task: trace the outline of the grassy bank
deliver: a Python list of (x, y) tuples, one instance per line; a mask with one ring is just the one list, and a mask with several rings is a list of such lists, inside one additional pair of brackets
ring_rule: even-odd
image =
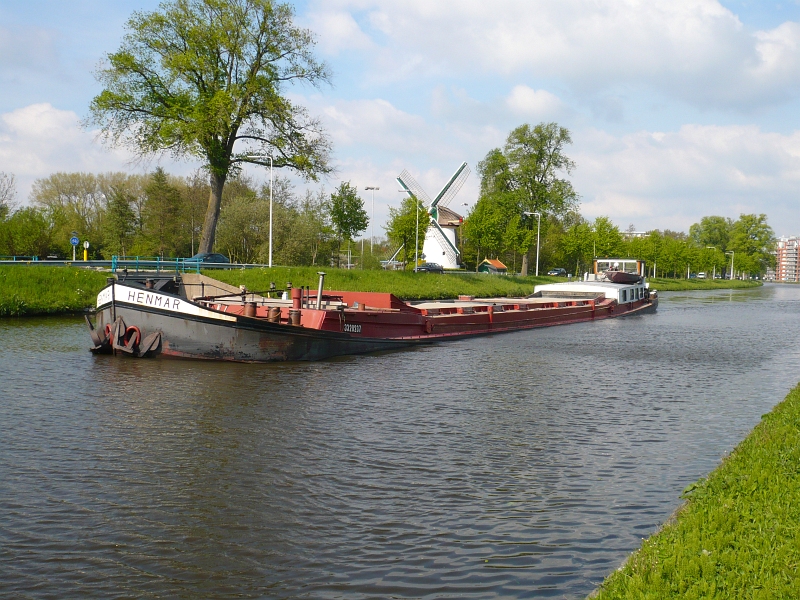
[[(327, 290), (390, 292), (407, 300), (456, 298), (460, 293), (481, 297), (504, 296), (522, 296), (532, 293), (535, 284), (562, 281), (553, 277), (507, 277), (473, 273), (441, 275), (395, 271), (348, 270), (328, 268), (325, 286)], [(83, 269), (66, 267), (14, 265), (0, 267), (0, 316), (54, 314), (80, 311), (94, 305), (96, 295), (110, 274)], [(290, 281), (296, 286), (307, 285), (317, 289), (319, 267), (277, 267), (270, 269), (203, 271), (207, 275), (234, 285), (245, 285), (252, 290), (266, 290), (273, 281), (280, 290)], [(652, 279), (652, 287), (662, 291), (683, 290), (722, 289), (752, 287), (761, 283), (752, 281), (688, 280)]]
[[(479, 297), (502, 296), (522, 296), (532, 293), (535, 284), (564, 280), (552, 277), (508, 277), (474, 273), (445, 275), (396, 271), (324, 269), (326, 273), (325, 290), (388, 292), (406, 300), (455, 298), (462, 293)], [(204, 273), (232, 285), (245, 285), (252, 290), (266, 290), (273, 281), (280, 290), (290, 281), (295, 286), (309, 285), (313, 289), (317, 288), (319, 267), (275, 267), (271, 269), (209, 271)]]
[(661, 291), (677, 291), (700, 290), (723, 289), (737, 289), (757, 287), (762, 285), (761, 281), (747, 280), (722, 280), (700, 279), (678, 279), (654, 278), (648, 280), (652, 288)]
[(659, 532), (644, 542), (642, 548), (631, 556), (624, 566), (606, 579), (596, 597), (600, 599), (691, 598), (800, 598), (800, 438), (800, 385), (772, 411), (708, 478), (689, 486), (685, 492), (687, 500), (674, 519)]
[(95, 304), (96, 296), (110, 274), (83, 269), (66, 267), (16, 266), (0, 266), (0, 316), (58, 314), (81, 311)]

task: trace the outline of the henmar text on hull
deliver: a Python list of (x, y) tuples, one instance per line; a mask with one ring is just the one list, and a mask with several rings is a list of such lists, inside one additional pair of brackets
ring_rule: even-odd
[(603, 275), (588, 274), (580, 281), (536, 286), (533, 294), (524, 298), (494, 298), (478, 299), (463, 296), (453, 301), (404, 302), (389, 293), (323, 291), (324, 273), (316, 292), (308, 288), (291, 287), (281, 299), (231, 286), (199, 274), (185, 274), (171, 278), (111, 280), (98, 295), (95, 324), (87, 318), (94, 352), (141, 357), (161, 356), (248, 362), (311, 360), (400, 348), (465, 337), (655, 312), (659, 299), (641, 276), (631, 283), (614, 283)]

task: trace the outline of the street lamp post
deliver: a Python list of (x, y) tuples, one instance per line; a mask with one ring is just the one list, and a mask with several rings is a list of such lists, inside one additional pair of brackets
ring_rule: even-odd
[(725, 255), (730, 254), (731, 256), (731, 271), (730, 280), (734, 280), (734, 251), (724, 253), (727, 254)]
[(418, 238), (419, 230), (418, 232), (419, 224), (419, 204), (416, 196), (413, 196), (415, 203), (416, 222), (415, 235), (415, 263), (414, 267), (415, 269), (419, 266), (418, 259)]
[(376, 190), (380, 190), (380, 187), (370, 186), (363, 188), (368, 191), (371, 190), (372, 192), (372, 213), (370, 221), (371, 231), (371, 242), (370, 247), (371, 253), (373, 253), (374, 233), (374, 193)]
[(269, 219), (270, 223), (269, 228), (269, 268), (272, 268), (273, 248), (273, 158), (271, 154), (269, 157), (270, 161), (270, 202)]
[(407, 193), (409, 197), (413, 199), (415, 203), (416, 222), (415, 239), (415, 261), (414, 268), (418, 267), (418, 259), (419, 217), (419, 203), (416, 196), (408, 190), (404, 189), (402, 190), (398, 190), (398, 192), (403, 193)]
[(524, 211), (522, 215), (529, 216), (533, 215), (537, 216), (537, 242), (536, 265), (536, 269), (535, 273), (538, 278), (539, 272), (539, 262), (540, 240), (540, 229), (541, 213), (537, 212), (532, 212)]
[[(714, 261), (713, 268), (712, 277), (712, 281), (715, 280), (715, 268), (716, 266)], [(706, 249), (712, 249), (716, 250), (716, 247), (708, 246), (707, 245)]]

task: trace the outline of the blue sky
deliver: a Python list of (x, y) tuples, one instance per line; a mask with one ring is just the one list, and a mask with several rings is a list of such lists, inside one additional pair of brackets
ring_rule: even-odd
[[(518, 124), (553, 120), (569, 128), (574, 136), (569, 152), (578, 165), (571, 178), (582, 199), (582, 212), (589, 218), (605, 214), (621, 227), (687, 229), (690, 224), (711, 213), (735, 218), (742, 212), (766, 213), (777, 235), (800, 234), (797, 187), (800, 183), (800, 9), (798, 2), (605, 0), (503, 0), (490, 3), (464, 0), (311, 0), (296, 3), (297, 21), (318, 34), (317, 53), (334, 71), (333, 85), (319, 90), (300, 86), (288, 92), (323, 121), (333, 140), (337, 176), (319, 184), (332, 188), (342, 178), (360, 187), (376, 184), (376, 224), (384, 223), (388, 207), (400, 201), (394, 177), (405, 167), (432, 193), (464, 159), (473, 167)], [(157, 162), (135, 163), (125, 150), (104, 148), (94, 133), (79, 127), (90, 101), (99, 89), (91, 73), (105, 54), (118, 48), (127, 19), (134, 10), (154, 10), (157, 1), (66, 2), (5, 0), (0, 7), (0, 168), (17, 175), (19, 201), (25, 203), (32, 181), (60, 170), (141, 172)], [(479, 187), (474, 174), (452, 205), (475, 204)], [(159, 162), (176, 174), (189, 174), (197, 165), (163, 158)], [(251, 172), (258, 180), (269, 176), (262, 170)]]

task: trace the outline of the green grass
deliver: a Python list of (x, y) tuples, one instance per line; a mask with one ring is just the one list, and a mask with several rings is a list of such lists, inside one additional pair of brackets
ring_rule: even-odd
[(524, 296), (532, 293), (535, 284), (565, 280), (553, 277), (514, 277), (472, 273), (466, 274), (444, 274), (417, 273), (400, 271), (325, 269), (317, 267), (275, 267), (270, 269), (235, 270), (223, 271), (211, 270), (202, 272), (206, 275), (233, 285), (246, 285), (249, 290), (263, 291), (268, 289), (270, 282), (274, 282), (278, 289), (284, 289), (288, 281), (297, 287), (307, 285), (316, 290), (318, 283), (318, 271), (323, 269), (326, 273), (325, 290), (349, 291), (390, 292), (405, 300), (457, 298), (461, 293), (478, 297), (511, 296)]
[(17, 265), (13, 266), (0, 266), (0, 316), (9, 316), (59, 314), (81, 311), (95, 304), (97, 292), (106, 284), (106, 278), (111, 274), (83, 269), (57, 266), (32, 266)]
[[(350, 270), (327, 268), (325, 290), (391, 292), (401, 298), (408, 300), (456, 298), (460, 293), (482, 297), (524, 296), (532, 293), (535, 284), (565, 281), (554, 277), (524, 277), (500, 276), (472, 273), (440, 275), (436, 274), (372, 270)], [(78, 312), (94, 305), (97, 292), (102, 288), (109, 273), (69, 267), (14, 265), (0, 267), (0, 316), (38, 315)], [(234, 270), (207, 270), (204, 274), (234, 285), (245, 285), (253, 291), (267, 290), (271, 281), (281, 290), (289, 280), (296, 286), (309, 285), (313, 289), (317, 288), (319, 267), (276, 267), (272, 269)], [(726, 289), (760, 285), (760, 282), (656, 279), (651, 282), (652, 288), (664, 291), (698, 289)]]
[(748, 437), (707, 478), (689, 486), (685, 491), (686, 503), (663, 529), (643, 543), (622, 567), (607, 578), (596, 595), (601, 600), (613, 599), (800, 598), (800, 437), (800, 385), (758, 424)]
[(701, 279), (680, 279), (658, 278), (652, 278), (648, 280), (652, 289), (660, 291), (676, 291), (699, 290), (726, 289), (736, 289), (757, 287), (762, 285), (762, 281), (748, 280), (723, 280)]

